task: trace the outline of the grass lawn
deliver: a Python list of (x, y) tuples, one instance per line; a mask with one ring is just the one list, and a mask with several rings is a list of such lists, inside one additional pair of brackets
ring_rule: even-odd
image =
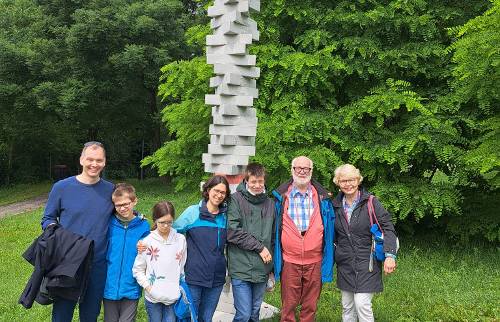
[[(373, 299), (374, 311), (377, 321), (500, 321), (500, 261), (499, 250), (491, 246), (469, 246), (465, 249), (443, 242), (441, 238), (437, 237), (419, 241), (402, 239), (402, 247), (398, 261), (398, 268), (395, 274), (384, 278), (385, 291)], [(16, 302), (32, 272), (32, 268), (20, 255), (40, 233), (41, 209), (19, 215), (0, 219), (0, 242), (2, 246), (0, 253), (0, 275), (2, 279), (0, 286), (0, 321), (50, 321), (50, 308), (36, 304), (28, 311)], [(137, 187), (139, 199), (138, 210), (150, 218), (150, 210), (155, 202), (166, 199), (172, 201), (179, 215), (185, 207), (199, 200), (199, 193), (193, 192), (175, 193), (157, 180), (143, 182), (129, 181)], [(331, 284), (326, 284), (323, 289), (317, 316), (317, 321), (340, 321), (341, 312), (339, 291)], [(280, 306), (279, 284), (275, 291), (266, 295), (266, 301), (275, 306)], [(138, 322), (147, 321), (142, 301), (139, 307)]]
[(47, 194), (50, 190), (52, 183), (47, 181), (47, 182), (38, 183), (34, 184), (23, 184), (17, 185), (10, 187), (4, 187), (0, 188), (0, 206), (8, 205), (9, 204), (22, 201), (36, 197), (41, 196), (39, 195)]

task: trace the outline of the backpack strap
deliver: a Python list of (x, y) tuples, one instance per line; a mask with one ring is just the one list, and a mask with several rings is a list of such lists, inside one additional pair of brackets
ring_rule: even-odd
[(374, 196), (370, 194), (368, 200), (368, 205), (367, 203), (369, 216), (370, 222), (370, 227), (372, 226), (374, 221), (377, 225), (382, 233), (383, 233), (382, 227), (380, 225), (376, 216), (375, 210), (374, 209), (373, 202)]

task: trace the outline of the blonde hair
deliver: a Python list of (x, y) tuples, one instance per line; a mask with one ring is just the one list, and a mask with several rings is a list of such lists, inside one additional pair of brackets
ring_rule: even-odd
[(339, 186), (339, 177), (342, 175), (348, 174), (352, 174), (356, 177), (358, 178), (360, 184), (363, 180), (363, 177), (362, 177), (359, 169), (358, 169), (354, 166), (350, 164), (343, 164), (335, 169), (334, 174), (333, 182), (338, 186)]

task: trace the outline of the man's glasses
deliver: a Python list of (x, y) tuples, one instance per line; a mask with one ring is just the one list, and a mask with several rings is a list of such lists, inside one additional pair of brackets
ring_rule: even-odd
[(311, 172), (312, 168), (308, 167), (293, 167), (293, 170), (297, 173), (302, 173), (307, 174)]

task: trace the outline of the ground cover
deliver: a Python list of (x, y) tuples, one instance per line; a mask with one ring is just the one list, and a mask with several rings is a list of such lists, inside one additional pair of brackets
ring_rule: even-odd
[[(500, 260), (499, 251), (496, 247), (482, 245), (454, 246), (444, 241), (443, 237), (434, 235), (423, 239), (402, 239), (402, 247), (398, 262), (398, 268), (395, 274), (384, 278), (385, 291), (374, 298), (374, 310), (377, 321), (500, 321)], [(36, 304), (28, 311), (16, 303), (32, 271), (32, 267), (20, 256), (40, 232), (41, 209), (0, 220), (0, 242), (2, 246), (0, 253), (0, 275), (2, 279), (0, 286), (0, 321), (50, 321), (50, 308)], [(156, 179), (142, 182), (130, 181), (137, 187), (139, 199), (138, 209), (148, 217), (154, 202), (167, 199), (173, 202), (179, 215), (185, 207), (199, 200), (199, 192), (195, 191), (176, 193)], [(323, 289), (317, 317), (318, 321), (340, 321), (340, 294), (333, 284), (326, 284)], [(280, 306), (279, 284), (275, 291), (266, 295), (266, 301), (275, 306)], [(139, 307), (138, 322), (147, 321), (142, 301)]]
[(47, 181), (47, 182), (38, 183), (32, 184), (22, 184), (9, 187), (0, 187), (0, 206), (6, 205), (40, 196), (40, 195), (47, 194), (50, 190), (52, 183)]

